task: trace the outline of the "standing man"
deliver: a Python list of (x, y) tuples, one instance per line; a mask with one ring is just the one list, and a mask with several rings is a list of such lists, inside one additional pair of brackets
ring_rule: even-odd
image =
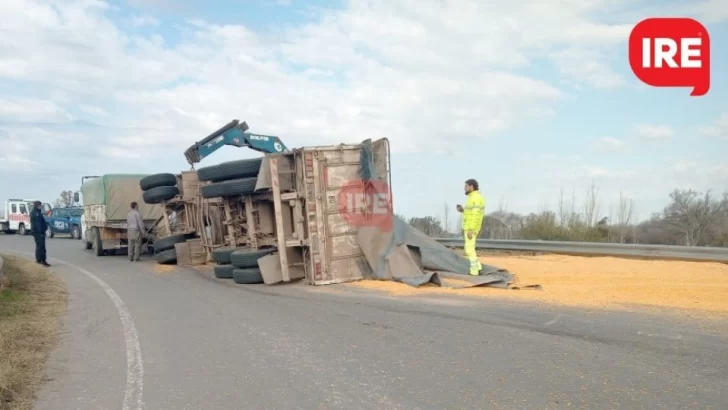
[(40, 201), (34, 201), (33, 205), (33, 209), (30, 216), (31, 232), (35, 241), (35, 257), (37, 263), (50, 268), (51, 265), (47, 263), (46, 246), (45, 242), (48, 225), (42, 212), (42, 205)]
[(129, 250), (128, 253), (130, 262), (138, 262), (141, 251), (141, 244), (144, 232), (145, 232), (145, 225), (141, 215), (138, 210), (138, 206), (137, 202), (131, 202), (131, 209), (127, 216), (127, 237)]
[(478, 275), (482, 269), (482, 265), (478, 259), (475, 246), (477, 237), (481, 229), (485, 211), (485, 200), (479, 191), (479, 187), (478, 182), (474, 179), (468, 179), (465, 183), (465, 193), (467, 197), (465, 207), (458, 204), (456, 208), (459, 212), (463, 213), (462, 223), (462, 227), (464, 235), (464, 252), (466, 257), (470, 262), (470, 275)]

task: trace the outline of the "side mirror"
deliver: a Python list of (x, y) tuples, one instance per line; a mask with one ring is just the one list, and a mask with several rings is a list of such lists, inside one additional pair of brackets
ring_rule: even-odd
[(80, 202), (79, 192), (78, 194), (78, 192), (74, 192), (73, 197), (73, 201), (76, 203)]

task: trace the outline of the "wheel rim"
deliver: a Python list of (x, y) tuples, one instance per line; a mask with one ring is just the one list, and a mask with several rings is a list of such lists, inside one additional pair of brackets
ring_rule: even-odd
[(46, 231), (46, 236), (50, 238), (52, 233), (51, 232), (50, 228), (49, 227)]

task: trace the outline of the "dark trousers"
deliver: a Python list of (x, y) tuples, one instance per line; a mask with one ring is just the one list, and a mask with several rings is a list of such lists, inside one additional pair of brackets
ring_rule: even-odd
[(46, 238), (45, 234), (34, 234), (35, 246), (36, 244), (35, 250), (35, 254), (36, 262), (41, 263), (46, 262), (46, 246), (45, 242)]

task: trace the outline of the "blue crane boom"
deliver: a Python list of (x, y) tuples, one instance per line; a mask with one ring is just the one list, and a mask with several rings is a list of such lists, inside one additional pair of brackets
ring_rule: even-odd
[(279, 138), (275, 136), (256, 134), (246, 132), (249, 128), (245, 121), (232, 120), (231, 122), (208, 136), (202, 140), (197, 142), (188, 148), (184, 154), (189, 164), (192, 165), (198, 163), (224, 145), (229, 145), (239, 147), (247, 147), (256, 151), (267, 153), (275, 153), (287, 151), (287, 148)]

